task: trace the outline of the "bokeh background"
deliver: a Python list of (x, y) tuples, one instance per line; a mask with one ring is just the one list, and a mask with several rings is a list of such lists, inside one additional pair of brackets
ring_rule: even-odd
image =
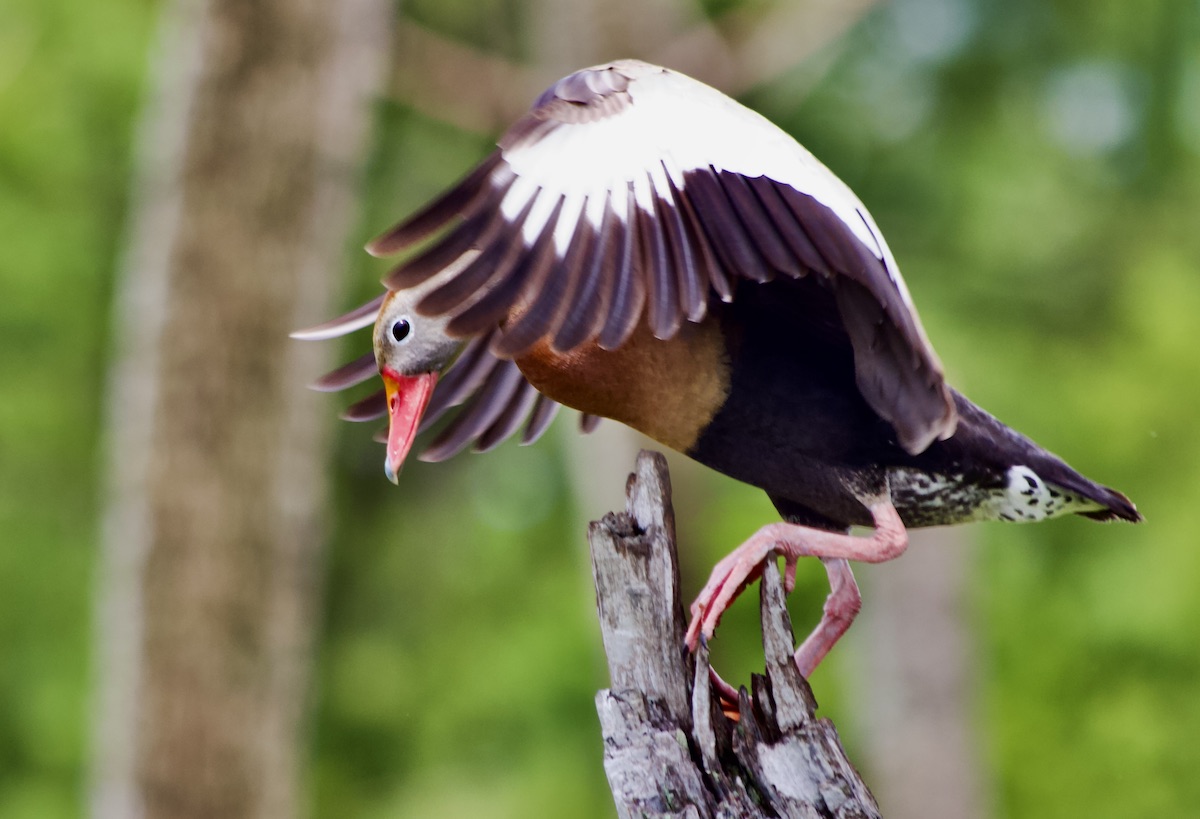
[[(667, 61), (720, 85), (794, 134), (858, 192), (886, 234), (954, 384), (998, 416), (1137, 501), (1148, 521), (1138, 528), (1064, 519), (1036, 526), (982, 525), (917, 544), (907, 587), (887, 592), (889, 565), (862, 571), (868, 618), (813, 676), (817, 696), (891, 816), (908, 801), (891, 772), (900, 757), (964, 792), (960, 816), (1011, 817), (1195, 816), (1200, 810), (1200, 562), (1196, 521), (1200, 466), (1200, 4), (1193, 0), (903, 0), (833, 4), (756, 0), (603, 4), (547, 0), (405, 0), (397, 6), (343, 260), (324, 271), (344, 308), (374, 295), (384, 265), (353, 249), (455, 179), (485, 154), (510, 117), (564, 71), (617, 56)], [(399, 489), (385, 482), (370, 428), (337, 423), (341, 401), (305, 392), (299, 379), (286, 401), (314, 407), (334, 440), (316, 464), (332, 478), (324, 545), (310, 560), (314, 637), (303, 652), (296, 813), (316, 817), (611, 816), (592, 697), (607, 681), (596, 631), (583, 525), (618, 503), (637, 440), (608, 428), (580, 442), (566, 413), (539, 445), (406, 467)], [(93, 789), (104, 763), (104, 653), (102, 524), (109, 504), (113, 387), (125, 321), (114, 305), (134, 232), (135, 138), (164, 65), (159, 22), (170, 3), (145, 0), (0, 0), (0, 739), (0, 818), (21, 819), (103, 815)], [(774, 514), (763, 496), (673, 460), (687, 591), (696, 591), (714, 561)], [(715, 648), (734, 677), (755, 668), (753, 604), (730, 615)], [(946, 773), (910, 743), (913, 716), (952, 709), (944, 739), (959, 763)], [(948, 656), (917, 670), (934, 680), (924, 689), (879, 656), (920, 652), (921, 635), (954, 634)], [(912, 598), (939, 601), (909, 652), (888, 630)], [(825, 590), (822, 572), (809, 568), (793, 601), (798, 623), (815, 618)], [(368, 343), (361, 334), (338, 348), (348, 359)]]

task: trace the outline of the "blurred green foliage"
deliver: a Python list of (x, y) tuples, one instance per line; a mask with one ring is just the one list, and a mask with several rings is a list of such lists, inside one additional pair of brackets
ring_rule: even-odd
[(115, 0), (94, 4), (36, 0), (3, 0), (0, 7), (0, 281), (0, 368), (4, 383), (0, 411), (0, 818), (37, 819), (78, 815), (82, 804), (84, 752), (88, 727), (92, 576), (98, 525), (98, 437), (105, 371), (105, 337), (112, 270), (120, 242), (129, 173), (129, 145), (140, 98), (152, 5), (142, 0)]
[[(833, 50), (827, 74), (805, 64), (753, 91), (746, 100), (792, 132), (854, 187), (886, 232), (953, 381), (983, 406), (1139, 502), (1148, 524), (1103, 527), (1076, 518), (1030, 527), (982, 526), (973, 594), (982, 695), (978, 723), (991, 769), (995, 815), (1017, 817), (1190, 815), (1200, 811), (1200, 594), (1200, 559), (1192, 504), (1200, 489), (1200, 274), (1200, 6), (1193, 0), (900, 0), (877, 8)], [(361, 426), (338, 430), (336, 516), (313, 701), (312, 806), (319, 817), (611, 815), (591, 697), (604, 683), (581, 522), (604, 510), (579, 507), (569, 488), (563, 430), (538, 446), (407, 468), (399, 491), (382, 480), (381, 453)], [(0, 431), (0, 817), (67, 817), (82, 810), (89, 701), (90, 611), (99, 517), (100, 415), (111, 285), (120, 247), (132, 135), (156, 5), (146, 0), (4, 0), (0, 41), (0, 366), (5, 382)], [(409, 211), (480, 159), (496, 135), (464, 134), (393, 102), (379, 103), (379, 137), (368, 175), (363, 239)], [(696, 589), (712, 562), (772, 514), (761, 494), (714, 477), (692, 476), (679, 500), (687, 589)], [(520, 58), (522, 5), (513, 0), (453, 5), (413, 1), (414, 18), (477, 46)], [(842, 690), (847, 673), (836, 654), (813, 680), (822, 704), (850, 737), (863, 732)], [(732, 611), (717, 646), (733, 668), (754, 665), (753, 605)], [(801, 623), (815, 615), (824, 591), (820, 570), (803, 573), (795, 607)], [(352, 274), (359, 296), (373, 292), (380, 264), (357, 256)], [(738, 5), (712, 0), (709, 14)]]

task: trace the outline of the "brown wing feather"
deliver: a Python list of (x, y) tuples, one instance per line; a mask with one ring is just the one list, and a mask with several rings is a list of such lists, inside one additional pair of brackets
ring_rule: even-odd
[(498, 362), (477, 393), (419, 456), (422, 461), (440, 462), (453, 456), (473, 442), (498, 420), (510, 401), (525, 382), (516, 366), (510, 362)]
[(668, 246), (663, 223), (655, 214), (639, 207), (634, 209), (638, 232), (640, 254), (647, 285), (647, 319), (652, 332), (658, 338), (670, 338), (677, 332), (683, 320), (678, 291), (678, 282), (673, 261), (668, 254)]
[[(706, 234), (702, 223), (690, 199), (683, 195), (668, 176), (669, 187), (674, 198), (679, 205), (679, 212), (687, 241), (701, 260), (703, 269), (708, 275), (708, 282), (718, 297), (723, 301), (727, 302), (731, 300), (733, 295), (733, 286), (730, 275), (723, 268)], [(707, 291), (702, 280), (701, 284), (707, 304)]]
[(767, 213), (745, 178), (738, 174), (723, 172), (718, 174), (718, 178), (736, 218), (772, 274), (776, 272), (798, 277), (803, 272), (799, 261), (785, 243), (772, 219)]
[(387, 414), (386, 393), (381, 389), (352, 404), (343, 411), (340, 416), (343, 420), (354, 422), (363, 422), (376, 420), (383, 417)]
[(487, 354), (487, 337), (479, 337), (468, 343), (445, 376), (438, 383), (427, 407), (419, 428), (419, 434), (428, 430), (451, 409), (460, 405), (476, 392), (496, 365), (495, 359)]
[[(524, 424), (520, 442), (526, 445), (537, 440), (547, 429), (560, 408), (558, 403), (541, 394), (527, 382), (513, 361), (495, 356), (489, 349), (499, 330), (470, 339), (445, 375), (439, 380), (422, 419), (418, 434), (423, 434), (448, 415), (454, 416), (450, 423), (421, 456), (427, 460), (444, 460), (471, 444), (480, 452), (493, 448), (512, 435)], [(362, 383), (378, 373), (373, 353), (369, 353), (336, 369), (316, 380), (310, 387), (320, 391), (340, 391)], [(345, 420), (355, 422), (373, 421), (387, 416), (386, 394), (380, 389), (351, 404), (340, 415)]]
[(321, 340), (343, 336), (369, 325), (373, 323), (387, 293), (378, 296), (365, 304), (329, 321), (301, 330), (292, 332), (290, 337), (303, 340)]
[(838, 217), (822, 204), (783, 185), (779, 190), (818, 251), (836, 274), (821, 277), (834, 290), (841, 318), (854, 347), (856, 380), (866, 402), (896, 429), (901, 445), (910, 453), (922, 452), (934, 439), (950, 437), (958, 419), (940, 362), (925, 338), (916, 316), (891, 278), (885, 261), (872, 254)]
[(684, 195), (694, 208), (702, 231), (710, 240), (725, 269), (735, 275), (760, 282), (768, 281), (772, 276), (769, 268), (756, 249), (753, 241), (746, 233), (726, 194), (714, 173), (710, 170), (694, 172), (685, 175)]
[(476, 440), (474, 451), (482, 453), (493, 449), (510, 436), (527, 419), (539, 394), (529, 383), (523, 380), (498, 418)]
[[(592, 256), (587, 260), (581, 259), (579, 268), (572, 270), (564, 269), (559, 273), (579, 282), (569, 291), (571, 298), (567, 299), (568, 311), (552, 342), (552, 346), (559, 351), (571, 350), (581, 345), (598, 333), (608, 312), (610, 283), (615, 276), (624, 242), (625, 229), (610, 202), (606, 204)], [(530, 347), (512, 351), (514, 355)]]
[(619, 263), (613, 270), (608, 312), (598, 338), (599, 346), (609, 350), (619, 347), (631, 334), (639, 322), (646, 295), (645, 268), (639, 257), (639, 244), (637, 226), (634, 212), (637, 208), (631, 182), (625, 198), (626, 213), (624, 234), (619, 253)]
[(521, 444), (526, 445), (536, 441), (549, 427), (562, 405), (539, 393), (530, 414), (529, 420), (522, 435)]
[(583, 276), (571, 275), (570, 271), (581, 268), (595, 246), (597, 234), (586, 222), (575, 232), (563, 260), (547, 269), (545, 277), (528, 308), (518, 315), (510, 317), (503, 327), (503, 333), (492, 345), (493, 351), (500, 356), (509, 357), (531, 346), (540, 339), (556, 335), (566, 320), (566, 314), (572, 303), (572, 294), (579, 289)]
[(442, 238), (420, 254), (408, 260), (392, 271), (384, 279), (385, 286), (392, 290), (405, 289), (420, 284), (438, 274), (457, 262), (467, 251), (502, 242), (507, 238), (505, 222), (497, 210), (503, 198), (503, 189), (491, 189), (488, 194), (481, 196), (482, 202), (481, 206), (469, 212), (458, 226), (444, 234)]
[(378, 370), (373, 352), (368, 353), (324, 375), (309, 385), (310, 389), (321, 392), (335, 392), (351, 387), (368, 380), (377, 374)]
[[(515, 266), (519, 264), (524, 256), (520, 240), (513, 240), (508, 231), (489, 232), (473, 242), (473, 248), (483, 244), (483, 249), (458, 272), (440, 284), (421, 299), (417, 306), (420, 312), (427, 315), (439, 315), (457, 312), (488, 289), (491, 282), (507, 277)], [(514, 220), (518, 229), (523, 224), (534, 204), (532, 198)], [(503, 220), (495, 219), (496, 225), (500, 225)]]
[[(693, 322), (701, 321), (706, 311), (708, 298), (708, 272), (703, 268), (705, 258), (697, 253), (685, 228), (680, 204), (672, 186), (668, 186), (667, 199), (655, 195), (653, 220), (660, 224), (669, 250), (670, 258), (666, 264), (674, 270), (675, 284), (678, 294), (678, 316)], [(667, 337), (679, 329), (677, 324)]]
[(560, 198), (537, 239), (527, 251), (518, 255), (516, 263), (504, 273), (492, 277), (489, 288), (468, 306), (457, 312), (447, 325), (447, 332), (453, 336), (464, 337), (495, 328), (521, 300), (527, 286), (540, 278), (539, 270), (543, 270), (553, 263), (553, 236), (555, 222), (563, 204)]
[[(569, 352), (593, 341), (606, 351), (621, 347), (643, 321), (657, 339), (674, 338), (685, 320), (702, 321), (711, 298), (732, 299), (737, 278), (764, 283), (779, 275), (797, 277), (813, 274), (835, 294), (838, 311), (854, 346), (857, 383), (871, 406), (894, 426), (904, 447), (913, 453), (952, 433), (957, 418), (942, 371), (868, 216), (850, 226), (844, 201), (837, 212), (805, 192), (767, 177), (749, 177), (710, 166), (672, 170), (666, 163), (647, 170), (637, 197), (633, 181), (607, 191), (577, 191), (571, 209), (551, 183), (528, 192), (520, 211), (504, 197), (514, 194), (517, 176), (505, 156), (574, 128), (625, 112), (633, 102), (629, 86), (649, 68), (620, 64), (571, 74), (543, 94), (530, 112), (500, 140), (500, 148), (445, 196), (372, 244), (373, 252), (390, 252), (437, 235), (430, 247), (395, 270), (385, 282), (392, 288), (406, 287), (445, 271), (445, 281), (418, 306), (421, 312), (451, 315), (450, 331), (463, 335), (508, 331), (492, 338), (492, 352), (516, 358), (528, 353), (544, 338), (558, 351)], [(546, 208), (545, 196), (559, 196), (551, 216), (532, 243), (525, 241), (524, 222), (535, 202)], [(467, 264), (457, 260), (472, 249), (479, 254)]]
[(787, 244), (791, 253), (800, 264), (802, 268), (827, 275), (833, 275), (829, 265), (808, 236), (802, 224), (784, 200), (777, 183), (764, 177), (757, 177), (748, 181), (774, 228)]
[(485, 184), (502, 161), (500, 151), (495, 151), (448, 191), (412, 216), (371, 241), (367, 246), (367, 251), (376, 256), (393, 255), (441, 230), (449, 221), (467, 211), (475, 202), (485, 189)]

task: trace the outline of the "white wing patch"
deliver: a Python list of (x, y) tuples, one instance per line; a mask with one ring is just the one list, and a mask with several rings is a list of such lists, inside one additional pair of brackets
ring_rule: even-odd
[[(682, 171), (697, 169), (725, 170), (747, 177), (764, 176), (790, 186), (829, 207), (878, 259), (884, 260), (894, 281), (898, 279), (894, 260), (865, 207), (842, 181), (782, 129), (707, 85), (672, 71), (647, 73), (629, 83), (630, 106), (610, 116), (578, 124), (559, 123), (539, 139), (506, 150), (503, 157), (519, 179), (537, 186), (539, 196), (582, 195), (590, 200), (600, 192), (612, 192), (634, 182), (639, 206), (646, 210), (643, 187), (648, 176), (657, 190), (665, 185), (664, 164), (676, 186), (683, 186)], [(520, 210), (524, 199), (505, 197), (504, 212), (506, 217)], [(597, 229), (600, 212), (590, 207), (584, 213)]]
[(536, 181), (527, 175), (517, 174), (500, 205), (501, 214), (508, 221), (515, 221), (532, 197), (540, 194)]

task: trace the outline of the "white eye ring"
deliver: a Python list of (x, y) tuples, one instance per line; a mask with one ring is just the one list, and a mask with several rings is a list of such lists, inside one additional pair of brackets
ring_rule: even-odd
[(408, 316), (402, 316), (394, 321), (391, 326), (389, 332), (391, 337), (396, 344), (404, 344), (411, 340), (411, 335), (412, 325)]

